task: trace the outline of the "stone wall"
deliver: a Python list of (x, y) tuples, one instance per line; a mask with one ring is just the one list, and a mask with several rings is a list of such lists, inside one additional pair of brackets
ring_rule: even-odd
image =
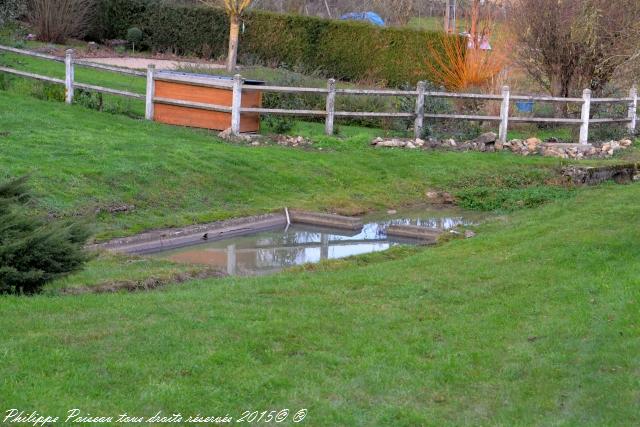
[(620, 184), (624, 184), (636, 181), (640, 178), (638, 175), (638, 165), (634, 163), (622, 164), (593, 167), (585, 167), (573, 165), (562, 168), (561, 173), (569, 182), (575, 185), (596, 185), (609, 180), (612, 180)]
[(611, 141), (603, 143), (583, 144), (560, 143), (555, 140), (543, 141), (537, 138), (531, 138), (524, 140), (515, 139), (502, 144), (498, 141), (496, 133), (488, 132), (471, 141), (459, 142), (452, 139), (439, 140), (434, 138), (422, 139), (412, 139), (392, 138), (388, 139), (378, 138), (372, 141), (371, 145), (377, 147), (412, 149), (441, 149), (457, 151), (477, 151), (484, 152), (507, 151), (526, 156), (531, 155), (539, 155), (551, 157), (578, 159), (589, 158), (603, 158), (610, 157), (620, 150), (626, 149), (634, 143), (629, 139), (624, 139), (617, 141)]

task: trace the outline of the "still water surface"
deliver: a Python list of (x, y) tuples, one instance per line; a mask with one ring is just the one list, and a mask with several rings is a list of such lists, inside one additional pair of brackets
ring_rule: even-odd
[(415, 225), (446, 230), (462, 225), (476, 224), (482, 220), (482, 215), (451, 209), (435, 209), (431, 207), (400, 210), (394, 214), (372, 214), (363, 218), (364, 226), (360, 231), (349, 231), (316, 227), (300, 224), (296, 224), (284, 229), (275, 229), (244, 236), (215, 241), (205, 242), (180, 248), (156, 252), (154, 256), (179, 262), (203, 264), (219, 268), (231, 275), (263, 275), (277, 272), (289, 267), (310, 263), (387, 250), (392, 246), (402, 244), (420, 244), (417, 240), (387, 237), (386, 227), (393, 224)]

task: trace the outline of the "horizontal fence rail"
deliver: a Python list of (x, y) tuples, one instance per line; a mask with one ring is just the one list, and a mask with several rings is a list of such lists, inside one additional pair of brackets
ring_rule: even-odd
[(64, 57), (60, 57), (41, 53), (32, 51), (26, 50), (0, 45), (0, 51), (10, 52), (21, 55), (34, 57), (42, 59), (50, 60), (60, 62), (64, 62)]
[(74, 60), (74, 64), (77, 65), (89, 68), (98, 69), (118, 73), (127, 75), (131, 75), (139, 77), (146, 77), (146, 72), (138, 71), (109, 65), (92, 62), (85, 60)]
[(75, 88), (80, 89), (137, 99), (145, 99), (145, 95), (91, 84), (75, 82), (75, 65), (79, 66), (104, 70), (137, 77), (146, 76), (146, 73), (138, 71), (94, 63), (84, 60), (79, 60), (74, 58), (74, 51), (70, 49), (66, 51), (65, 57), (61, 57), (20, 49), (0, 45), (0, 51), (11, 53), (64, 63), (65, 67), (65, 78), (64, 80), (18, 70), (6, 67), (0, 67), (0, 72), (6, 73), (56, 84), (60, 84), (65, 86), (65, 102), (71, 104), (73, 101)]
[(569, 97), (565, 98), (561, 97), (541, 96), (514, 95), (509, 98), (515, 101), (530, 101), (547, 102), (570, 103), (580, 103), (584, 100), (581, 98), (573, 98)]
[(245, 86), (242, 90), (249, 91), (271, 92), (280, 93), (302, 93), (323, 94), (327, 94), (329, 90), (321, 88), (292, 87), (274, 86), (270, 86)]
[(565, 124), (582, 124), (582, 119), (560, 118), (547, 118), (525, 117), (509, 117), (509, 121), (514, 122), (540, 123)]
[(153, 102), (161, 104), (192, 108), (200, 109), (204, 110), (229, 113), (232, 112), (232, 108), (227, 106), (215, 105), (217, 104), (202, 103), (190, 101), (185, 101), (168, 98), (158, 97), (153, 97)]
[[(584, 90), (582, 98), (567, 98), (532, 95), (510, 95), (510, 88), (505, 85), (501, 95), (441, 92), (433, 91), (426, 91), (424, 82), (419, 83), (416, 90), (352, 89), (336, 89), (334, 80), (329, 80), (326, 88), (299, 88), (271, 86), (242, 85), (242, 77), (236, 74), (235, 81), (240, 83), (240, 89), (236, 88), (240, 96), (238, 103), (231, 106), (237, 117), (244, 113), (325, 117), (326, 125), (326, 133), (330, 135), (334, 133), (334, 118), (339, 117), (386, 118), (403, 118), (415, 120), (414, 128), (415, 136), (420, 137), (423, 132), (425, 118), (434, 119), (489, 121), (499, 122), (499, 141), (506, 142), (509, 122), (534, 123), (547, 123), (580, 125), (580, 143), (584, 144), (588, 142), (589, 124), (616, 123), (627, 123), (630, 134), (634, 135), (636, 130), (637, 91), (634, 86), (628, 98), (591, 98), (591, 90)], [(315, 110), (296, 110), (257, 108), (245, 108), (241, 106), (241, 95), (242, 91), (254, 91), (288, 93), (309, 93), (326, 95), (327, 111)], [(335, 110), (335, 100), (337, 95), (358, 96), (392, 96), (416, 98), (415, 113), (403, 112), (347, 112)], [(425, 113), (424, 102), (427, 97), (455, 99), (470, 99), (501, 102), (500, 116), (452, 114), (437, 114)], [(580, 119), (574, 118), (513, 117), (509, 115), (511, 103), (516, 101), (562, 103), (576, 103), (582, 105)], [(628, 103), (628, 116), (623, 118), (591, 118), (591, 104), (620, 103)], [(239, 133), (239, 125), (231, 130), (235, 134)]]
[[(178, 77), (156, 73), (154, 65), (149, 65), (146, 72), (117, 67), (74, 58), (74, 50), (66, 50), (65, 58), (1, 45), (0, 51), (65, 63), (65, 80), (0, 66), (0, 72), (66, 86), (65, 99), (68, 104), (73, 102), (75, 88), (137, 99), (146, 100), (145, 118), (152, 121), (154, 116), (154, 103), (226, 113), (231, 113), (231, 133), (240, 134), (240, 118), (242, 113), (320, 117), (324, 117), (326, 134), (334, 134), (335, 118), (390, 118), (413, 119), (416, 139), (423, 134), (425, 119), (488, 121), (499, 122), (499, 141), (506, 142), (509, 123), (546, 123), (580, 125), (580, 144), (587, 144), (590, 124), (626, 124), (630, 135), (636, 134), (638, 94), (634, 86), (627, 97), (591, 98), (591, 90), (585, 89), (581, 98), (573, 97), (566, 98), (536, 95), (511, 95), (509, 87), (503, 87), (501, 94), (482, 94), (427, 91), (425, 82), (419, 82), (415, 90), (363, 89), (350, 89), (336, 88), (336, 80), (329, 79), (326, 88), (296, 87), (245, 84), (241, 75), (234, 76), (233, 80), (217, 83), (201, 76), (184, 74)], [(155, 97), (155, 80), (170, 81), (177, 80), (205, 86), (220, 87), (232, 90), (232, 106)], [(242, 94), (249, 91), (291, 94), (314, 94), (326, 97), (326, 109), (316, 110), (242, 107)], [(415, 98), (415, 110), (411, 112), (372, 112), (336, 111), (335, 104), (337, 96), (367, 96)], [(91, 68), (146, 78), (146, 95), (89, 84), (74, 82), (75, 66)], [(500, 116), (460, 114), (436, 114), (425, 112), (425, 101), (429, 98), (494, 101), (500, 102)], [(519, 101), (530, 102), (581, 104), (581, 113), (579, 118), (512, 117), (509, 112), (512, 104)], [(627, 104), (627, 117), (592, 118), (591, 109), (592, 104)]]
[[(147, 73), (130, 69), (92, 62), (87, 60), (77, 59), (74, 58), (73, 63), (75, 65), (114, 72), (127, 75), (132, 75), (140, 77), (145, 77)], [(27, 50), (14, 48), (0, 45), (0, 51), (4, 51), (6, 52), (48, 60), (59, 62), (65, 62), (65, 57), (61, 57)]]
[(65, 80), (50, 77), (32, 73), (17, 70), (10, 68), (4, 67), (0, 67), (0, 71), (6, 73), (28, 78), (44, 81), (51, 83), (60, 84), (65, 85)]
[(145, 95), (122, 90), (113, 89), (89, 84), (81, 83), (74, 83), (74, 87), (80, 89), (89, 90), (101, 93), (116, 95), (137, 99), (141, 99), (141, 100), (145, 99)]

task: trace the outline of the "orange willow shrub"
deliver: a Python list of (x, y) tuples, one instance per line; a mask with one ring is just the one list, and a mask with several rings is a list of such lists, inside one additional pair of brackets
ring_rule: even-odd
[(447, 38), (442, 41), (443, 45), (438, 48), (432, 45), (428, 46), (433, 62), (427, 62), (426, 66), (435, 79), (436, 83), (440, 84), (450, 91), (461, 91), (473, 87), (488, 89), (493, 88), (500, 73), (509, 64), (509, 58), (505, 44), (500, 40), (495, 40), (492, 50), (483, 50), (478, 47), (479, 43), (469, 43), (466, 47), (459, 43), (454, 42)]

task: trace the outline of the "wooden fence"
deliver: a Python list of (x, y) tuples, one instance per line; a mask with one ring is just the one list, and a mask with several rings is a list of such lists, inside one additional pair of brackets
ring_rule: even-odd
[[(442, 119), (488, 121), (493, 121), (499, 123), (499, 141), (506, 142), (509, 122), (520, 123), (524, 122), (564, 124), (580, 126), (580, 144), (588, 143), (589, 128), (590, 124), (616, 123), (625, 123), (631, 136), (636, 134), (638, 96), (637, 89), (633, 87), (626, 98), (592, 98), (590, 89), (584, 89), (582, 98), (565, 98), (545, 96), (512, 95), (508, 86), (503, 87), (501, 95), (440, 92), (426, 90), (427, 86), (426, 82), (419, 82), (415, 90), (341, 89), (337, 89), (335, 79), (328, 80), (327, 87), (321, 88), (244, 85), (242, 75), (234, 75), (232, 87), (233, 94), (231, 107), (222, 105), (185, 101), (170, 100), (154, 96), (156, 70), (153, 65), (148, 65), (147, 73), (75, 59), (73, 50), (67, 50), (64, 58), (0, 45), (0, 50), (64, 63), (66, 72), (63, 80), (4, 67), (0, 67), (0, 71), (11, 74), (65, 86), (65, 99), (68, 104), (73, 102), (75, 88), (145, 100), (146, 104), (145, 119), (153, 120), (153, 103), (163, 103), (213, 111), (232, 112), (231, 129), (233, 134), (238, 134), (240, 130), (240, 117), (242, 113), (253, 113), (277, 115), (287, 115), (325, 118), (325, 130), (328, 135), (334, 134), (334, 123), (336, 118), (344, 117), (361, 118), (400, 118), (413, 120), (415, 136), (419, 137), (423, 132), (425, 119)], [(326, 96), (326, 108), (322, 110), (298, 110), (263, 108), (246, 108), (241, 106), (243, 91), (255, 91), (297, 94), (317, 94)], [(394, 96), (415, 98), (415, 112), (361, 112), (335, 111), (336, 96)], [(146, 78), (146, 91), (145, 95), (77, 82), (74, 79), (74, 66), (86, 67)], [(425, 101), (427, 97), (472, 100), (496, 101), (501, 103), (500, 116), (452, 114), (435, 114), (425, 113)], [(581, 104), (581, 119), (574, 118), (514, 117), (509, 115), (511, 103), (520, 101), (531, 102)], [(628, 104), (627, 117), (591, 118), (591, 108), (592, 104)], [(216, 87), (216, 83), (212, 82), (209, 86)], [(229, 88), (228, 84), (220, 87)]]

